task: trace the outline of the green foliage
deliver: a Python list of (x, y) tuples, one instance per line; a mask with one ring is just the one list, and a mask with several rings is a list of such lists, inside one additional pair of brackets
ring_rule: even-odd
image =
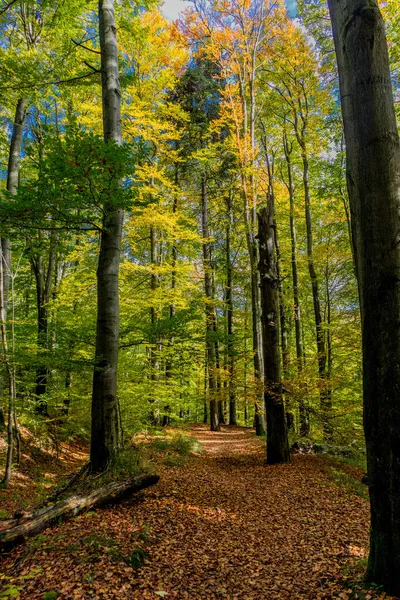
[(17, 598), (20, 594), (22, 587), (13, 585), (9, 584), (11, 585), (6, 585), (6, 587), (1, 590), (0, 591), (0, 598), (5, 598), (3, 599), (10, 598)]
[(126, 448), (115, 457), (111, 465), (109, 470), (113, 477), (122, 478), (125, 476), (132, 475), (139, 472), (149, 470), (149, 466), (142, 452), (139, 450), (130, 446)]
[[(88, 232), (99, 230), (102, 222), (102, 207), (104, 203), (120, 208), (128, 209), (132, 206), (134, 187), (126, 180), (133, 177), (132, 166), (136, 164), (138, 157), (134, 155), (132, 148), (125, 144), (121, 146), (114, 142), (105, 143), (101, 137), (74, 127), (67, 129), (67, 134), (62, 138), (49, 138), (42, 149), (36, 173), (29, 179), (21, 182), (16, 196), (11, 196), (5, 191), (0, 207), (0, 220), (4, 233), (9, 234), (11, 228), (20, 227), (26, 232), (34, 231), (40, 228), (52, 230), (80, 230)], [(121, 181), (127, 182), (121, 186)]]
[(158, 435), (151, 443), (150, 447), (154, 448), (157, 452), (170, 453), (176, 453), (182, 456), (186, 456), (193, 452), (201, 452), (201, 446), (197, 440), (190, 436), (180, 433), (171, 436), (167, 434)]
[(368, 486), (366, 486), (360, 481), (354, 478), (354, 476), (345, 471), (339, 467), (330, 466), (328, 469), (328, 474), (337, 485), (345, 490), (349, 494), (353, 494), (359, 496), (365, 500), (369, 500)]
[(57, 600), (57, 599), (59, 596), (58, 592), (52, 591), (48, 591), (50, 592), (45, 592), (42, 597), (42, 600)]
[(140, 548), (136, 548), (133, 552), (128, 555), (129, 556), (124, 557), (124, 561), (129, 565), (137, 569), (143, 566), (143, 563), (145, 559), (148, 555), (144, 550)]

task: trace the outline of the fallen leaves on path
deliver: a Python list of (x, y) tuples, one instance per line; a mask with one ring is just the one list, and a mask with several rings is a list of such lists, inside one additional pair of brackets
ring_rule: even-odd
[[(357, 564), (366, 557), (368, 537), (369, 510), (367, 501), (340, 488), (326, 474), (326, 458), (310, 455), (295, 455), (291, 465), (264, 466), (264, 447), (251, 431), (241, 428), (223, 428), (222, 433), (213, 433), (198, 425), (192, 432), (204, 447), (204, 455), (190, 459), (184, 467), (164, 468), (158, 485), (117, 506), (81, 516), (57, 527), (12, 553), (4, 561), (4, 571), (13, 585), (20, 585), (20, 600), (43, 600), (45, 592), (55, 592), (54, 599), (122, 599), (147, 600), (161, 598), (200, 600), (317, 600), (386, 597), (367, 592), (359, 596), (343, 584), (345, 565)], [(142, 568), (136, 568), (135, 557), (144, 562)]]

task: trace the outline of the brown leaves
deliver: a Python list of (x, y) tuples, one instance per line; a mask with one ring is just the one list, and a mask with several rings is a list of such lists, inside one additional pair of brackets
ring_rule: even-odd
[[(369, 520), (368, 503), (334, 484), (326, 473), (326, 458), (311, 455), (295, 456), (292, 465), (264, 467), (264, 445), (248, 430), (234, 427), (225, 429), (220, 433), (210, 433), (202, 426), (195, 428), (193, 433), (203, 445), (206, 454), (191, 458), (186, 467), (164, 469), (158, 485), (115, 507), (82, 516), (54, 529), (41, 537), (41, 543), (15, 552), (5, 560), (6, 572), (17, 578), (34, 567), (42, 569), (34, 578), (22, 581), (21, 600), (41, 599), (46, 591), (57, 591), (60, 599), (113, 599), (154, 600), (158, 598), (200, 600), (313, 600), (379, 598), (379, 593), (358, 590), (347, 582), (352, 578), (343, 571), (353, 564), (363, 569), (367, 550)], [(141, 561), (141, 568), (135, 568), (129, 560), (136, 548), (148, 554)]]

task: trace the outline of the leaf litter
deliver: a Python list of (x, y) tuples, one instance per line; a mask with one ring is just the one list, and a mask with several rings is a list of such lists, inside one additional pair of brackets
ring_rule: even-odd
[(3, 558), (2, 577), (3, 589), (17, 589), (20, 600), (42, 600), (47, 597), (69, 600), (79, 599), (110, 600), (115, 599), (154, 600), (158, 598), (200, 600), (327, 600), (335, 598), (369, 600), (390, 598), (376, 590), (366, 590), (352, 580), (362, 575), (368, 551), (369, 507), (366, 500), (337, 485), (329, 475), (329, 459), (313, 455), (295, 455), (290, 465), (264, 466), (264, 444), (255, 437), (252, 430), (238, 427), (223, 427), (221, 432), (209, 432), (205, 426), (194, 426), (190, 432), (202, 445), (204, 452), (190, 457), (182, 466), (160, 466), (160, 483), (115, 506), (85, 514), (54, 527)]

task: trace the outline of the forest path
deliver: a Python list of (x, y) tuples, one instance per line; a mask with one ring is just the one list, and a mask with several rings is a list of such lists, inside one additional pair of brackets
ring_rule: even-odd
[[(294, 455), (292, 465), (264, 466), (264, 447), (252, 431), (237, 427), (223, 427), (221, 433), (211, 433), (202, 425), (190, 430), (205, 448), (202, 455), (190, 458), (186, 466), (162, 468), (159, 484), (114, 507), (81, 516), (53, 529), (23, 548), (17, 549), (6, 560), (6, 573), (19, 581), (30, 573), (33, 578), (24, 580), (20, 598), (34, 600), (46, 598), (44, 593), (53, 591), (58, 594), (47, 598), (78, 599), (148, 599), (167, 598), (201, 600), (225, 599), (234, 600), (310, 600), (353, 597), (338, 580), (343, 575), (342, 566), (354, 557), (354, 562), (365, 556), (368, 537), (368, 503), (336, 485), (327, 474), (326, 459), (316, 456)], [(129, 556), (139, 546), (149, 555), (141, 569), (136, 569), (120, 559)], [(376, 598), (368, 594), (362, 598)]]

